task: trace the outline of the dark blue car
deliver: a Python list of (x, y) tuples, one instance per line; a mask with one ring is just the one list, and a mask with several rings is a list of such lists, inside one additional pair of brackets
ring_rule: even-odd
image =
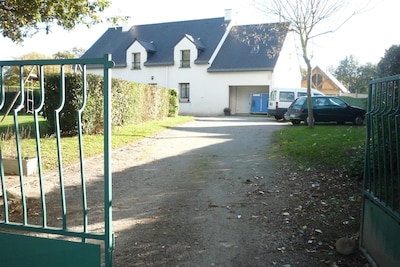
[[(351, 122), (356, 125), (362, 125), (365, 117), (366, 110), (362, 108), (352, 106), (348, 104), (343, 100), (337, 97), (333, 96), (313, 96), (312, 101), (314, 120), (316, 122), (336, 122), (339, 124), (343, 124), (346, 122)], [(302, 120), (308, 125), (308, 108), (307, 97), (300, 97), (295, 100), (290, 106), (285, 114), (285, 119), (290, 121), (294, 124), (299, 124)]]

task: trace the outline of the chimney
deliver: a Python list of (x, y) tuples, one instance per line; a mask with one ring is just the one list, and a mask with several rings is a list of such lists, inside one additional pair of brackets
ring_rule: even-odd
[(225, 21), (231, 21), (232, 19), (232, 9), (225, 9)]
[(130, 22), (130, 18), (132, 17), (129, 16), (125, 16), (122, 20), (122, 31), (124, 32), (129, 31), (131, 27), (129, 26)]
[(125, 22), (122, 26), (122, 31), (125, 32), (129, 31), (131, 27), (127, 24)]

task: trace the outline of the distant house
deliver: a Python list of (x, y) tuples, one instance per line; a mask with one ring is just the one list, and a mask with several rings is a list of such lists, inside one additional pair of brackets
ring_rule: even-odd
[[(224, 108), (229, 107), (232, 114), (266, 113), (268, 105), (268, 94), (271, 87), (299, 87), (301, 75), (293, 37), (287, 28), (287, 24), (279, 23), (248, 25), (236, 25), (231, 19), (231, 12), (227, 9), (225, 17), (134, 26), (128, 29), (120, 28), (110, 28), (90, 47), (82, 57), (86, 58), (97, 57), (110, 53), (115, 63), (115, 67), (112, 73), (113, 77), (147, 84), (157, 85), (178, 90), (180, 103), (180, 114), (201, 115), (222, 115)], [(93, 67), (87, 71), (101, 75), (101, 71)]]
[[(323, 71), (320, 67), (316, 66), (312, 71), (311, 82), (311, 87), (316, 89), (327, 95), (340, 95), (350, 93), (348, 89), (330, 73), (326, 71)], [(303, 78), (301, 83), (302, 87), (307, 87), (307, 80)]]

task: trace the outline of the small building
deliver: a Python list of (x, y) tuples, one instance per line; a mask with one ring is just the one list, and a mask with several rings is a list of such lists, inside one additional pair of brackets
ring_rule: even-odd
[[(111, 54), (116, 66), (111, 73), (114, 78), (177, 89), (179, 95), (180, 115), (222, 115), (225, 108), (229, 108), (232, 114), (267, 113), (269, 90), (274, 87), (299, 87), (301, 78), (300, 68), (296, 52), (293, 34), (286, 23), (276, 23), (245, 25), (237, 25), (231, 18), (231, 10), (226, 10), (225, 17), (144, 25), (136, 25), (127, 29), (120, 27), (108, 29), (84, 54), (82, 58), (101, 57), (105, 54)], [(101, 70), (88, 66), (88, 72), (101, 75)]]
[[(339, 95), (346, 94), (350, 93), (348, 89), (330, 73), (321, 69), (321, 68), (317, 66), (312, 70), (311, 83), (311, 87), (316, 89), (320, 91), (326, 95)], [(307, 87), (307, 82), (306, 78), (303, 78), (301, 82), (302, 87)]]

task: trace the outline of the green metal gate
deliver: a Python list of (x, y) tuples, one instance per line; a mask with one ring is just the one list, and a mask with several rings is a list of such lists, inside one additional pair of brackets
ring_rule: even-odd
[(366, 148), (365, 169), (363, 191), (363, 205), (360, 246), (365, 255), (368, 257), (369, 261), (378, 266), (400, 266), (400, 145), (400, 76), (394, 76), (386, 78), (371, 80), (369, 84), (369, 93), (367, 117), (367, 127)]
[[(19, 68), (19, 85), (15, 102), (10, 104), (15, 136), (16, 155), (18, 172), (16, 178), (14, 176), (12, 187), (20, 191), (16, 199), (10, 192), (10, 176), (5, 174), (3, 157), (0, 149), (0, 179), (1, 183), (0, 198), (0, 266), (112, 266), (112, 253), (114, 246), (114, 236), (112, 230), (112, 186), (111, 163), (111, 70), (114, 65), (109, 54), (102, 58), (82, 59), (0, 61), (0, 107), (2, 111), (7, 108), (5, 103), (11, 103), (6, 99), (5, 73), (11, 68)], [(81, 119), (87, 102), (87, 95), (88, 89), (86, 67), (92, 65), (103, 66), (103, 101), (102, 106), (104, 118), (103, 125), (104, 141), (103, 170), (97, 183), (101, 183), (101, 200), (97, 203), (89, 205), (90, 194), (100, 195), (99, 191), (89, 193), (87, 189), (92, 181), (87, 181), (85, 170), (84, 144), (82, 140), (83, 136)], [(77, 146), (79, 162), (77, 170), (73, 172), (73, 176), (78, 178), (80, 184), (77, 188), (67, 186), (67, 169), (63, 164), (63, 139), (60, 134), (60, 115), (66, 101), (66, 93), (69, 89), (65, 82), (65, 71), (72, 66), (78, 68), (82, 78), (82, 83), (80, 105), (80, 109), (76, 110), (77, 126)], [(46, 92), (44, 88), (46, 73), (45, 68), (56, 69), (59, 74), (60, 96), (58, 108), (54, 110), (55, 118), (54, 122), (56, 131), (54, 135), (55, 143), (55, 152), (58, 164), (58, 170), (50, 176), (43, 171), (43, 158), (41, 152), (41, 142), (39, 118), (44, 106)], [(21, 149), (21, 131), (19, 121), (22, 115), (25, 101), (26, 91), (24, 77), (24, 71), (34, 68), (38, 68), (38, 80), (40, 95), (38, 103), (31, 111), (35, 125), (34, 129), (37, 173), (28, 179), (23, 167), (24, 158)], [(39, 184), (40, 191), (36, 199), (37, 207), (32, 204), (28, 194), (31, 182)], [(72, 190), (79, 190), (79, 205), (69, 206), (68, 194)], [(101, 214), (103, 219), (91, 223), (90, 218), (93, 213)], [(69, 217), (71, 213), (78, 214), (79, 219), (71, 222)], [(50, 212), (49, 207), (58, 207), (59, 213)], [(55, 177), (50, 186), (46, 184)], [(21, 216), (14, 218), (15, 213)], [(50, 192), (44, 189), (50, 187)]]

